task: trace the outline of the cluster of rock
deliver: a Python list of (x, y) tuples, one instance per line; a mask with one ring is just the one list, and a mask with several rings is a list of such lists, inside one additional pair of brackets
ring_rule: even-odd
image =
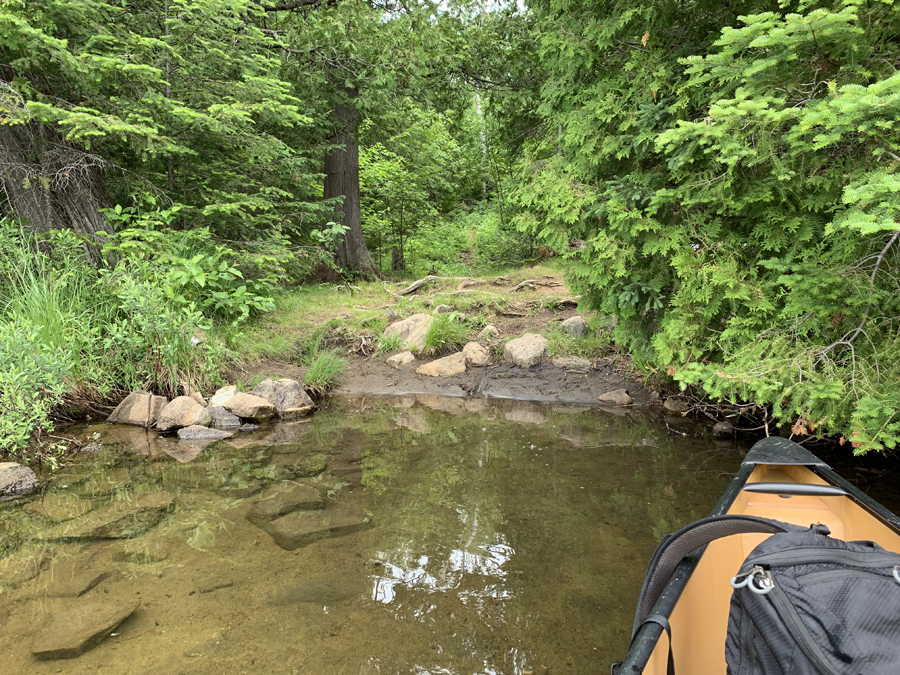
[(164, 397), (156, 396), (144, 391), (132, 391), (114, 410), (107, 421), (112, 424), (129, 424), (148, 428), (154, 427), (161, 432), (176, 432), (182, 440), (218, 440), (230, 437), (237, 430), (277, 417), (285, 421), (295, 420), (310, 414), (316, 406), (298, 381), (286, 378), (277, 380), (266, 379), (248, 393), (241, 392), (233, 385), (219, 388), (208, 402), (199, 392), (184, 387), (188, 394), (169, 401)]

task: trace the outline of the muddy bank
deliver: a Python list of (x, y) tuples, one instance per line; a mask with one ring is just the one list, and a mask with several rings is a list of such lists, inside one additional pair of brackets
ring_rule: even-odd
[(416, 373), (414, 368), (396, 370), (379, 360), (356, 357), (350, 361), (336, 394), (379, 394), (386, 395), (431, 394), (453, 397), (491, 398), (586, 404), (611, 408), (616, 407), (598, 402), (598, 396), (609, 391), (626, 388), (634, 401), (632, 407), (643, 408), (648, 406), (654, 395), (638, 380), (629, 376), (627, 370), (613, 358), (597, 360), (589, 370), (566, 370), (547, 363), (526, 370), (507, 363), (481, 367), (470, 367), (462, 374), (436, 378)]

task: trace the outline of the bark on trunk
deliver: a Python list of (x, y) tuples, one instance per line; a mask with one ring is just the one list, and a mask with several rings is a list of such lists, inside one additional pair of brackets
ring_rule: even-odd
[[(111, 225), (98, 210), (111, 206), (101, 176), (102, 160), (96, 156), (65, 144), (54, 129), (39, 124), (32, 123), (12, 126), (0, 125), (0, 188), (6, 204), (0, 198), (0, 209), (28, 222), (29, 226), (37, 232), (52, 229), (69, 229), (88, 235), (88, 241), (98, 241), (96, 233), (100, 231), (110, 231)], [(99, 258), (99, 249), (94, 245), (88, 245), (88, 253), (96, 263)]]
[(352, 102), (353, 92), (347, 92), (351, 97), (350, 103), (337, 105), (334, 110), (337, 133), (335, 137), (329, 140), (335, 147), (327, 153), (325, 160), (325, 172), (324, 195), (326, 199), (338, 197), (344, 197), (340, 210), (334, 214), (333, 220), (344, 225), (348, 228), (343, 238), (337, 245), (337, 254), (339, 265), (368, 277), (382, 277), (381, 273), (377, 268), (366, 246), (361, 223), (359, 173), (359, 151), (356, 133), (358, 118), (356, 109)]

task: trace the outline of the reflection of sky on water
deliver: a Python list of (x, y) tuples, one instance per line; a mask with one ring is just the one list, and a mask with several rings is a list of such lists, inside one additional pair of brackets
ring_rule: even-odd
[(477, 575), (490, 578), (493, 582), (478, 590), (467, 590), (459, 592), (459, 597), (465, 602), (470, 599), (489, 597), (499, 599), (508, 597), (509, 593), (497, 579), (503, 580), (508, 572), (502, 567), (514, 554), (514, 549), (504, 541), (502, 535), (497, 534), (493, 544), (476, 547), (481, 552), (475, 553), (466, 550), (452, 549), (445, 560), (433, 559), (423, 554), (406, 567), (391, 563), (386, 553), (380, 552), (375, 555), (382, 564), (383, 574), (373, 576), (372, 598), (388, 605), (396, 596), (395, 588), (401, 586), (413, 590), (422, 590), (429, 593), (450, 591), (458, 588), (466, 575)]

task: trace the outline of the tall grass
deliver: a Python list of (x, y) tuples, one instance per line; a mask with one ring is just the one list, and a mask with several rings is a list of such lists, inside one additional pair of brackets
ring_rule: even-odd
[(425, 354), (439, 354), (455, 350), (464, 345), (468, 338), (468, 331), (466, 327), (460, 320), (456, 311), (448, 314), (440, 314), (435, 317), (425, 337)]

